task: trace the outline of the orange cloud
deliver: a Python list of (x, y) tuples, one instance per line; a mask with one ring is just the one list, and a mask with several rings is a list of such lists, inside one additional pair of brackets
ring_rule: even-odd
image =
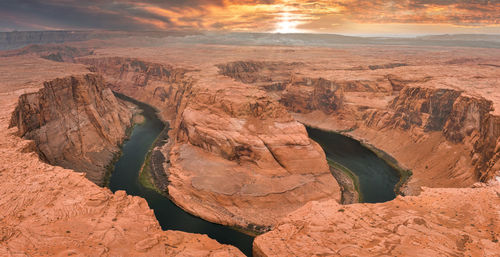
[[(185, 0), (90, 0), (84, 4), (76, 0), (31, 0), (29, 5), (20, 6), (15, 0), (1, 0), (0, 10), (20, 19), (52, 27), (73, 27), (110, 29), (189, 29), (235, 31), (278, 32), (336, 32), (340, 27), (360, 28), (365, 24), (367, 29), (372, 24), (388, 24), (429, 25), (471, 27), (492, 27), (500, 25), (500, 1), (484, 0), (337, 0)], [(13, 26), (17, 22), (12, 21)]]

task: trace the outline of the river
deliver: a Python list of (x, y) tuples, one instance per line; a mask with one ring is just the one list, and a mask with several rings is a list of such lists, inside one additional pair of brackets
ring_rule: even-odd
[(251, 256), (252, 250), (253, 237), (224, 226), (208, 222), (202, 219), (189, 214), (177, 206), (166, 197), (153, 190), (144, 187), (139, 181), (139, 172), (150, 148), (153, 143), (165, 126), (157, 116), (155, 111), (152, 107), (122, 96), (119, 97), (133, 102), (143, 110), (142, 114), (145, 118), (144, 122), (135, 126), (129, 138), (124, 144), (122, 148), (122, 154), (116, 163), (109, 182), (109, 188), (114, 192), (118, 190), (124, 190), (130, 195), (139, 196), (145, 199), (148, 203), (150, 208), (154, 210), (155, 215), (163, 230), (178, 230), (193, 233), (206, 234), (211, 238), (217, 240), (219, 243), (228, 244), (238, 247), (246, 256)]
[(363, 202), (372, 203), (384, 202), (389, 201), (395, 198), (395, 185), (399, 182), (400, 178), (399, 172), (389, 165), (382, 159), (373, 152), (354, 139), (335, 133), (307, 127), (308, 134), (314, 140), (320, 144), (325, 152), (328, 159), (340, 164), (348, 169), (358, 177), (360, 192), (363, 198)]

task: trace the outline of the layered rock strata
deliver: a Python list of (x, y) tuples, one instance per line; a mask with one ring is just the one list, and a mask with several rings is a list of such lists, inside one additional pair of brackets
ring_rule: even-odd
[(91, 74), (79, 76), (72, 76), (45, 82), (44, 87), (40, 91), (21, 95), (11, 119), (10, 126), (18, 128), (18, 135), (34, 141), (35, 148), (41, 159), (51, 164), (56, 165), (86, 173), (87, 178), (99, 185), (103, 185), (108, 165), (119, 150), (119, 146), (126, 135), (126, 129), (130, 127), (132, 114), (129, 108), (115, 97), (110, 89), (106, 87), (102, 77)]
[[(388, 107), (390, 111), (378, 111), (367, 113), (364, 117), (367, 125), (376, 127), (380, 129), (391, 128), (398, 128), (404, 130), (419, 130), (425, 133), (440, 132), (446, 140), (452, 144), (467, 144), (466, 149), (470, 149), (469, 155), (473, 169), (470, 173), (482, 181), (487, 181), (494, 178), (500, 170), (500, 117), (492, 114), (493, 108), (493, 102), (480, 97), (469, 96), (460, 91), (449, 89), (436, 89), (417, 87), (405, 87), (396, 98), (389, 103)], [(465, 167), (456, 167), (462, 169)]]
[[(276, 99), (280, 101), (299, 121), (311, 126), (329, 130), (343, 131), (350, 136), (381, 149), (396, 157), (407, 168), (412, 169), (414, 175), (402, 191), (408, 194), (418, 193), (420, 186), (443, 187), (458, 187), (469, 186), (478, 181), (487, 181), (499, 174), (499, 133), (498, 116), (493, 114), (493, 103), (483, 98), (471, 96), (459, 90), (417, 86), (428, 83), (434, 79), (430, 76), (406, 78), (391, 74), (371, 80), (343, 80), (313, 79), (299, 76), (297, 70), (303, 70), (306, 64), (294, 62), (288, 63), (241, 61), (217, 65), (220, 74), (266, 90)], [(367, 66), (369, 70), (387, 69), (407, 66), (400, 63)]]
[(241, 227), (249, 230), (264, 231), (275, 224), (277, 220), (289, 212), (312, 200), (329, 199), (339, 200), (340, 196), (338, 184), (329, 172), (324, 153), (319, 145), (308, 138), (305, 128), (291, 117), (282, 106), (268, 98), (264, 92), (240, 86), (220, 88), (215, 91), (205, 90), (195, 91), (190, 94), (189, 101), (174, 123), (174, 129), (170, 135), (176, 140), (170, 152), (169, 185), (169, 193), (178, 204), (192, 213), (214, 222)]
[(176, 113), (178, 113), (184, 94), (190, 90), (192, 82), (189, 77), (185, 77), (186, 70), (163, 64), (149, 62), (134, 58), (116, 57), (107, 57), (103, 58), (80, 58), (76, 60), (88, 66), (90, 71), (98, 73), (104, 76), (109, 83), (109, 87), (116, 91), (133, 98), (149, 104), (157, 108), (161, 117), (166, 120), (170, 120), (174, 119)]

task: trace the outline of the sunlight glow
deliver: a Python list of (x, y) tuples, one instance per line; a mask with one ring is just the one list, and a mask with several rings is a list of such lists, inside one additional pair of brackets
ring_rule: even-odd
[(301, 31), (296, 27), (301, 24), (301, 22), (297, 20), (292, 19), (291, 15), (288, 13), (283, 13), (281, 17), (279, 22), (276, 25), (275, 33), (284, 33), (282, 34), (291, 33), (298, 33)]

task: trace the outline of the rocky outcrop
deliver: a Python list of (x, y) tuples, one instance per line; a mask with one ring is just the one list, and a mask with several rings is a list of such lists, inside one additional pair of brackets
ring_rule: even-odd
[(331, 113), (336, 110), (340, 109), (343, 103), (343, 89), (353, 87), (352, 83), (348, 85), (342, 85), (338, 83), (321, 78), (298, 77), (293, 73), (293, 69), (305, 65), (302, 63), (269, 62), (247, 61), (237, 61), (224, 64), (215, 65), (219, 68), (219, 73), (223, 75), (248, 84), (253, 84), (269, 92), (275, 92), (279, 94), (279, 101), (289, 110), (293, 112), (304, 113), (310, 112), (314, 110), (321, 110), (327, 113)]
[[(47, 110), (52, 112), (34, 116), (40, 121), (47, 117), (79, 118), (80, 129), (91, 128), (89, 119), (84, 117), (88, 109), (92, 114), (94, 108), (98, 114), (97, 119), (104, 119), (116, 114), (116, 109), (109, 108), (102, 110), (99, 106), (111, 106), (110, 102), (117, 101), (107, 97), (112, 95), (109, 89), (100, 90), (106, 83), (101, 84), (99, 76), (94, 75), (82, 76), (87, 73), (80, 65), (68, 63), (62, 64), (25, 56), (2, 58), (0, 68), (3, 75), (0, 97), (0, 234), (0, 256), (244, 256), (236, 247), (223, 245), (205, 235), (194, 234), (177, 231), (163, 231), (154, 214), (144, 199), (128, 195), (123, 190), (112, 193), (109, 189), (100, 187), (90, 181), (81, 173), (48, 164), (40, 160), (39, 155), (31, 150), (35, 148), (35, 141), (19, 138), (19, 128), (8, 128), (12, 115), (19, 103), (19, 96), (27, 92), (42, 91), (22, 96), (29, 100), (39, 97), (38, 104), (23, 105), (30, 110)], [(66, 91), (59, 82), (72, 81), (71, 77), (65, 77), (73, 74), (74, 79), (81, 84), (71, 86)], [(66, 135), (54, 135), (49, 139), (55, 143), (68, 139)], [(59, 108), (67, 110), (77, 106), (81, 116), (76, 116), (76, 111), (58, 113)], [(76, 133), (77, 123), (66, 122), (72, 125), (68, 135)], [(90, 132), (89, 136), (102, 140), (94, 132)], [(119, 124), (108, 124), (116, 129), (121, 129)], [(99, 120), (104, 129), (108, 121)], [(74, 92), (75, 99), (65, 95)], [(43, 87), (43, 81), (48, 81), (47, 89)], [(124, 106), (118, 100), (119, 110)], [(29, 127), (36, 127), (37, 122), (32, 123)], [(55, 131), (68, 128), (55, 127)], [(65, 79), (53, 80), (59, 76)], [(53, 103), (48, 106), (40, 103)], [(117, 115), (121, 117), (126, 113), (121, 113)], [(44, 127), (53, 123), (49, 121)], [(65, 154), (73, 154), (70, 150)], [(63, 100), (68, 102), (61, 104)]]
[(90, 70), (104, 76), (109, 83), (109, 87), (116, 91), (133, 98), (149, 104), (157, 108), (162, 118), (166, 120), (173, 120), (182, 102), (183, 97), (190, 89), (192, 85), (192, 80), (185, 76), (186, 69), (177, 68), (163, 64), (148, 62), (138, 59), (118, 57), (108, 57), (106, 58), (79, 58), (78, 62), (88, 65)]
[(183, 69), (176, 69), (171, 66), (148, 62), (143, 61), (136, 59), (117, 57), (112, 57), (108, 58), (81, 58), (77, 61), (84, 64), (90, 65), (89, 71), (98, 72), (120, 80), (123, 82), (128, 82), (135, 86), (143, 87), (147, 85), (150, 80), (155, 81), (174, 82), (182, 80), (185, 72)]
[(239, 227), (254, 233), (266, 231), (276, 223), (280, 218), (311, 200), (330, 199), (340, 200), (339, 186), (329, 172), (324, 153), (319, 145), (309, 138), (303, 125), (294, 120), (282, 106), (271, 99), (263, 91), (250, 87), (226, 87), (215, 90), (206, 90), (195, 86), (190, 94), (183, 110), (179, 112), (170, 135), (175, 141), (170, 151), (169, 185), (167, 190), (175, 203), (192, 213), (213, 222)]
[(472, 159), (472, 164), (475, 168), (478, 178), (482, 181), (487, 181), (492, 179), (496, 176), (500, 175), (500, 117), (492, 114), (493, 108), (493, 102), (485, 99), (466, 96), (461, 95), (455, 102), (443, 130), (444, 136), (450, 141), (456, 143), (470, 143), (473, 147), (473, 151), (470, 152)]
[(320, 110), (326, 114), (330, 114), (342, 108), (343, 102), (343, 87), (331, 81), (320, 78), (316, 79), (306, 78), (294, 80), (286, 87), (279, 101), (290, 111), (298, 113), (307, 113), (316, 110)]
[[(229, 77), (247, 84), (251, 84), (271, 93), (278, 100), (290, 111), (296, 113), (309, 113), (318, 109), (327, 115), (342, 110), (345, 102), (344, 95), (347, 92), (392, 93), (398, 86), (394, 84), (405, 82), (395, 79), (393, 84), (389, 77), (383, 77), (374, 81), (370, 80), (330, 80), (322, 78), (315, 78), (298, 75), (297, 70), (307, 65), (299, 62), (293, 62), (289, 63), (283, 62), (240, 61), (239, 61), (222, 64), (218, 64), (219, 74)], [(403, 65), (397, 64), (388, 64), (387, 67), (398, 67)], [(378, 66), (373, 68), (378, 70)]]
[(485, 181), (492, 179), (500, 170), (498, 162), (500, 154), (498, 144), (500, 137), (500, 118), (492, 114), (493, 108), (493, 103), (483, 98), (469, 96), (460, 91), (449, 89), (439, 89), (416, 87), (405, 87), (395, 99), (388, 104), (389, 111), (375, 111), (365, 114), (365, 123), (369, 126), (374, 126), (380, 129), (391, 128), (399, 128), (405, 130), (410, 130), (414, 128), (419, 128), (426, 132), (440, 131), (444, 138), (454, 144), (467, 144), (473, 146), (470, 154), (478, 179)]
[(344, 91), (349, 92), (388, 92), (392, 91), (387, 79), (383, 78), (376, 81), (366, 80), (329, 80), (322, 78), (305, 77), (298, 74), (296, 70), (307, 65), (300, 62), (273, 62), (251, 61), (237, 61), (223, 64), (216, 64), (219, 70), (219, 74), (232, 78), (243, 83), (256, 85), (267, 91), (281, 91), (291, 87), (296, 87), (305, 86), (312, 87), (328, 85), (331, 87), (340, 88)]
[(119, 150), (119, 145), (125, 137), (126, 130), (129, 126), (132, 114), (128, 107), (115, 98), (111, 90), (105, 86), (104, 80), (99, 76), (90, 74), (81, 76), (73, 76), (45, 82), (44, 87), (38, 92), (21, 95), (17, 107), (12, 116), (10, 126), (16, 126), (20, 137), (33, 140), (41, 159), (51, 164), (56, 165), (86, 173), (87, 178), (99, 185), (104, 183), (106, 167)]
[(389, 82), (392, 88), (392, 91), (399, 91), (405, 87), (411, 84), (420, 83), (424, 83), (429, 81), (433, 78), (430, 76), (426, 76), (422, 78), (412, 79), (405, 79), (393, 74), (389, 74), (384, 77), (389, 81)]
[(336, 201), (311, 202), (283, 219), (272, 231), (257, 237), (254, 241), (254, 256), (262, 257), (281, 256), (440, 256), (497, 256), (500, 249), (500, 225), (498, 219), (500, 208), (500, 185), (465, 189), (426, 189), (419, 197), (400, 197), (390, 202), (375, 204), (365, 204), (339, 205)]
[(271, 82), (282, 82), (285, 80), (290, 79), (291, 72), (294, 67), (302, 66), (305, 64), (298, 62), (291, 63), (281, 62), (253, 61), (236, 61), (223, 64), (217, 64), (216, 66), (219, 70), (219, 74), (229, 77), (244, 83), (267, 83), (274, 84)]
[[(275, 98), (304, 123), (315, 126), (324, 123), (323, 129), (334, 129), (351, 132), (355, 138), (376, 142), (376, 146), (398, 156), (399, 158), (411, 160), (411, 152), (417, 151), (426, 145), (433, 154), (423, 157), (425, 162), (410, 164), (411, 169), (416, 169), (414, 185), (406, 192), (418, 192), (417, 185), (438, 186), (467, 186), (479, 180), (484, 181), (491, 179), (499, 172), (498, 155), (498, 118), (491, 114), (492, 103), (480, 98), (468, 96), (459, 90), (414, 86), (418, 84), (425, 84), (435, 79), (432, 73), (407, 76), (383, 73), (377, 71), (401, 67), (407, 64), (397, 62), (379, 65), (364, 65), (348, 70), (349, 73), (364, 70), (378, 75), (369, 79), (347, 80), (331, 80), (302, 77), (296, 74), (303, 74), (306, 64), (277, 62), (240, 61), (217, 65), (221, 74), (268, 91)], [(436, 163), (440, 155), (446, 156), (448, 151), (454, 155), (445, 162)], [(395, 134), (401, 142), (406, 142), (400, 144), (392, 143)], [(345, 76), (345, 70), (338, 76)]]

